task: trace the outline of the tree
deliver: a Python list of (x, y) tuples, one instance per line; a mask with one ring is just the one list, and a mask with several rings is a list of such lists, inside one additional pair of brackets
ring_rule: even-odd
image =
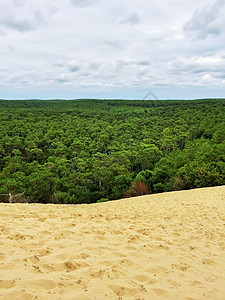
[(36, 172), (32, 173), (28, 176), (26, 187), (26, 191), (25, 195), (28, 197), (30, 202), (32, 202), (47, 203), (52, 202), (52, 197), (54, 190), (54, 178), (53, 178), (51, 173), (50, 173), (46, 170), (42, 170), (40, 171), (36, 170)]
[(125, 197), (131, 197), (144, 195), (151, 194), (152, 192), (148, 186), (147, 186), (142, 182), (132, 182), (131, 188), (125, 193)]
[(153, 186), (153, 172), (149, 170), (147, 170), (139, 172), (135, 178), (135, 181), (138, 182), (142, 182), (152, 190)]
[(123, 197), (123, 196), (130, 186), (130, 185), (132, 181), (132, 176), (131, 178), (130, 174), (126, 174), (128, 175), (117, 175), (115, 178), (114, 183), (112, 189), (112, 196), (109, 198), (116, 199)]
[(156, 165), (153, 171), (153, 176), (152, 174), (153, 180), (152, 178), (153, 184), (153, 192), (162, 192), (169, 191), (171, 188), (171, 180), (175, 174), (174, 163), (170, 160), (169, 159), (164, 157), (165, 158), (161, 158), (159, 162)]

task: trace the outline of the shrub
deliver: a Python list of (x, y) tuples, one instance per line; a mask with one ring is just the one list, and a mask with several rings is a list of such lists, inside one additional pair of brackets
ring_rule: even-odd
[(97, 203), (100, 203), (109, 201), (109, 199), (107, 198), (102, 198), (98, 200), (97, 199)]
[(144, 183), (139, 181), (137, 182), (132, 182), (131, 188), (125, 193), (125, 197), (131, 197), (150, 194), (152, 193), (151, 189)]

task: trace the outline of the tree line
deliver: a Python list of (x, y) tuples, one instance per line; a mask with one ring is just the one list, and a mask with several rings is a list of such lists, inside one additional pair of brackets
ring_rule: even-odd
[[(168, 191), (220, 185), (225, 184), (225, 99), (210, 99), (186, 101), (182, 100), (151, 101), (125, 100), (91, 100), (0, 100), (0, 194), (21, 194), (30, 202), (51, 203), (91, 203), (150, 193), (156, 193)], [(4, 201), (2, 196), (0, 200)]]

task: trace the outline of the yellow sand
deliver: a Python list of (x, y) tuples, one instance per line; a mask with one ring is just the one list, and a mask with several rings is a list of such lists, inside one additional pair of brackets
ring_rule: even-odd
[(0, 299), (20, 300), (33, 299), (77, 299), (81, 300), (92, 299), (184, 299), (189, 300), (207, 299), (220, 300), (225, 299), (225, 186), (211, 188), (207, 188), (145, 196), (98, 204), (73, 206), (69, 205), (11, 204), (0, 204)]

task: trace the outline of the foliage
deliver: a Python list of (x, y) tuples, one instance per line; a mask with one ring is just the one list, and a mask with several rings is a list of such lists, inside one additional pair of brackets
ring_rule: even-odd
[(175, 190), (225, 184), (225, 99), (219, 99), (186, 101), (182, 100), (153, 101), (115, 100), (91, 100), (0, 100), (0, 194), (10, 193), (14, 194), (21, 193), (32, 202), (49, 203), (93, 203), (99, 201), (118, 199), (125, 195), (131, 196)]
[(124, 196), (127, 197), (131, 197), (144, 195), (151, 194), (151, 192), (150, 188), (146, 185), (145, 184), (144, 182), (138, 181), (134, 181), (136, 182), (132, 182), (131, 188), (126, 192)]
[(107, 198), (102, 198), (98, 200), (97, 199), (97, 203), (100, 203), (109, 201), (109, 199)]

